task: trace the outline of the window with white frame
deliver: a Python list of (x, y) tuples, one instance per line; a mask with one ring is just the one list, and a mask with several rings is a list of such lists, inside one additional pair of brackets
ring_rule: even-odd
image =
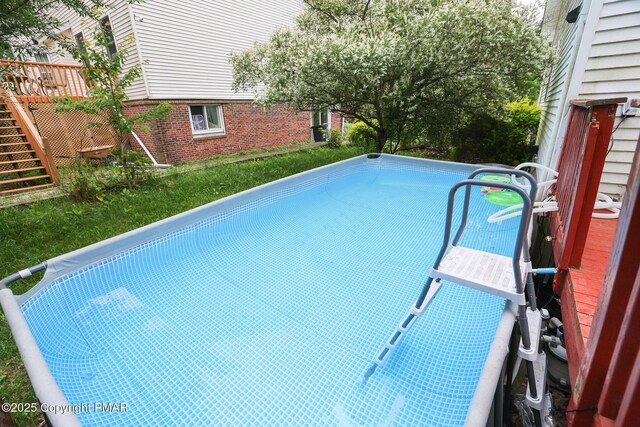
[(224, 126), (222, 106), (217, 104), (206, 104), (204, 105), (191, 105), (189, 106), (192, 129), (194, 134), (224, 134)]

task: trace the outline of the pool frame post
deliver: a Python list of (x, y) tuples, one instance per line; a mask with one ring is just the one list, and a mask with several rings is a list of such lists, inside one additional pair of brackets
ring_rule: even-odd
[[(49, 423), (53, 426), (74, 427), (82, 426), (71, 406), (60, 389), (51, 373), (23, 315), (11, 289), (4, 287), (0, 292), (0, 304), (4, 313), (37, 398), (41, 405), (47, 404), (47, 410), (43, 411)], [(16, 275), (12, 275), (2, 281), (3, 286), (22, 277), (6, 280)]]

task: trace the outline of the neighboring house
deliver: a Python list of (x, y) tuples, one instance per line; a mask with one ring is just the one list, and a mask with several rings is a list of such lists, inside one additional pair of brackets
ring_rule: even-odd
[[(570, 100), (576, 98), (605, 98), (626, 97), (630, 99), (640, 99), (640, 0), (548, 0), (543, 20), (542, 31), (548, 38), (556, 54), (556, 61), (545, 77), (540, 97), (542, 113), (537, 141), (539, 146), (538, 162), (553, 168), (557, 167), (557, 162), (567, 125)], [(612, 138), (612, 144), (606, 160), (599, 190), (619, 199), (624, 193), (640, 131), (640, 116), (628, 117), (620, 125), (622, 110), (619, 106), (614, 127), (619, 125)], [(573, 12), (577, 19), (572, 23), (567, 22), (567, 14), (579, 7), (579, 12)]]
[[(308, 112), (295, 112), (281, 106), (266, 110), (255, 104), (251, 93), (236, 93), (231, 90), (232, 67), (228, 60), (231, 53), (251, 48), (255, 42), (267, 40), (272, 32), (281, 27), (293, 25), (295, 18), (303, 9), (300, 0), (277, 0), (273, 1), (243, 0), (203, 1), (157, 0), (131, 4), (126, 0), (115, 0), (105, 12), (101, 23), (110, 26), (114, 39), (112, 50), (132, 36), (135, 41), (126, 62), (126, 66), (142, 62), (142, 76), (130, 86), (128, 109), (131, 114), (148, 109), (151, 105), (164, 101), (171, 103), (173, 107), (168, 118), (158, 121), (151, 132), (141, 135), (143, 140), (160, 160), (171, 163), (202, 158), (217, 154), (313, 139), (311, 125), (321, 125), (331, 121), (336, 128), (340, 126), (340, 119), (329, 114), (312, 115)], [(82, 19), (62, 6), (52, 13), (64, 23), (57, 32), (80, 44), (89, 41), (93, 30), (83, 25)], [(56, 52), (56, 43), (50, 40), (41, 40), (51, 51), (47, 58), (39, 57), (53, 63), (74, 64), (73, 58)], [(325, 123), (314, 123), (313, 117), (325, 118)]]

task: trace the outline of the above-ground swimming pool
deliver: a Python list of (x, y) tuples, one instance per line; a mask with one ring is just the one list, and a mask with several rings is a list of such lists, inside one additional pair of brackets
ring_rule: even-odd
[[(507, 341), (514, 319), (504, 299), (446, 282), (389, 361), (364, 384), (358, 381), (408, 308), (415, 302), (442, 242), (447, 193), (453, 184), (469, 175), (471, 166), (382, 155), (376, 158), (362, 156), (268, 184), (52, 260), (43, 280), (27, 294), (17, 297), (21, 311), (58, 386), (68, 401), (77, 405), (98, 402), (126, 404), (126, 412), (81, 412), (76, 415), (82, 424), (94, 426), (147, 425), (405, 425), (452, 426), (471, 422), (484, 426), (498, 374), (481, 394), (477, 390), (488, 372), (501, 368), (505, 351), (498, 352), (501, 358), (485, 363), (496, 340)], [(470, 215), (462, 245), (508, 256), (512, 255), (518, 219), (490, 225), (486, 217), (501, 208), (486, 201), (479, 189), (473, 191)], [(507, 312), (507, 328), (497, 331)]]

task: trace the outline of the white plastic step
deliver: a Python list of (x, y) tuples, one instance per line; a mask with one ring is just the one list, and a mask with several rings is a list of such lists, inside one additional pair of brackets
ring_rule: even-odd
[(526, 312), (531, 345), (528, 350), (525, 349), (521, 339), (518, 351), (518, 354), (523, 360), (534, 361), (539, 357), (539, 348), (541, 336), (542, 318), (541, 312), (538, 310), (532, 310), (531, 308), (527, 308)]
[[(547, 365), (546, 353), (541, 353), (537, 359), (533, 363), (537, 396), (537, 398), (533, 399), (530, 393), (529, 385), (527, 385), (526, 402), (529, 407), (542, 411), (545, 406), (545, 397)], [(527, 381), (531, 381), (530, 377)]]
[[(431, 277), (453, 282), (508, 299), (519, 305), (526, 305), (525, 293), (517, 293), (516, 289), (512, 258), (468, 248), (457, 246), (453, 246), (440, 264), (439, 268), (431, 270)], [(521, 262), (520, 267), (524, 286), (527, 272), (525, 264)]]

